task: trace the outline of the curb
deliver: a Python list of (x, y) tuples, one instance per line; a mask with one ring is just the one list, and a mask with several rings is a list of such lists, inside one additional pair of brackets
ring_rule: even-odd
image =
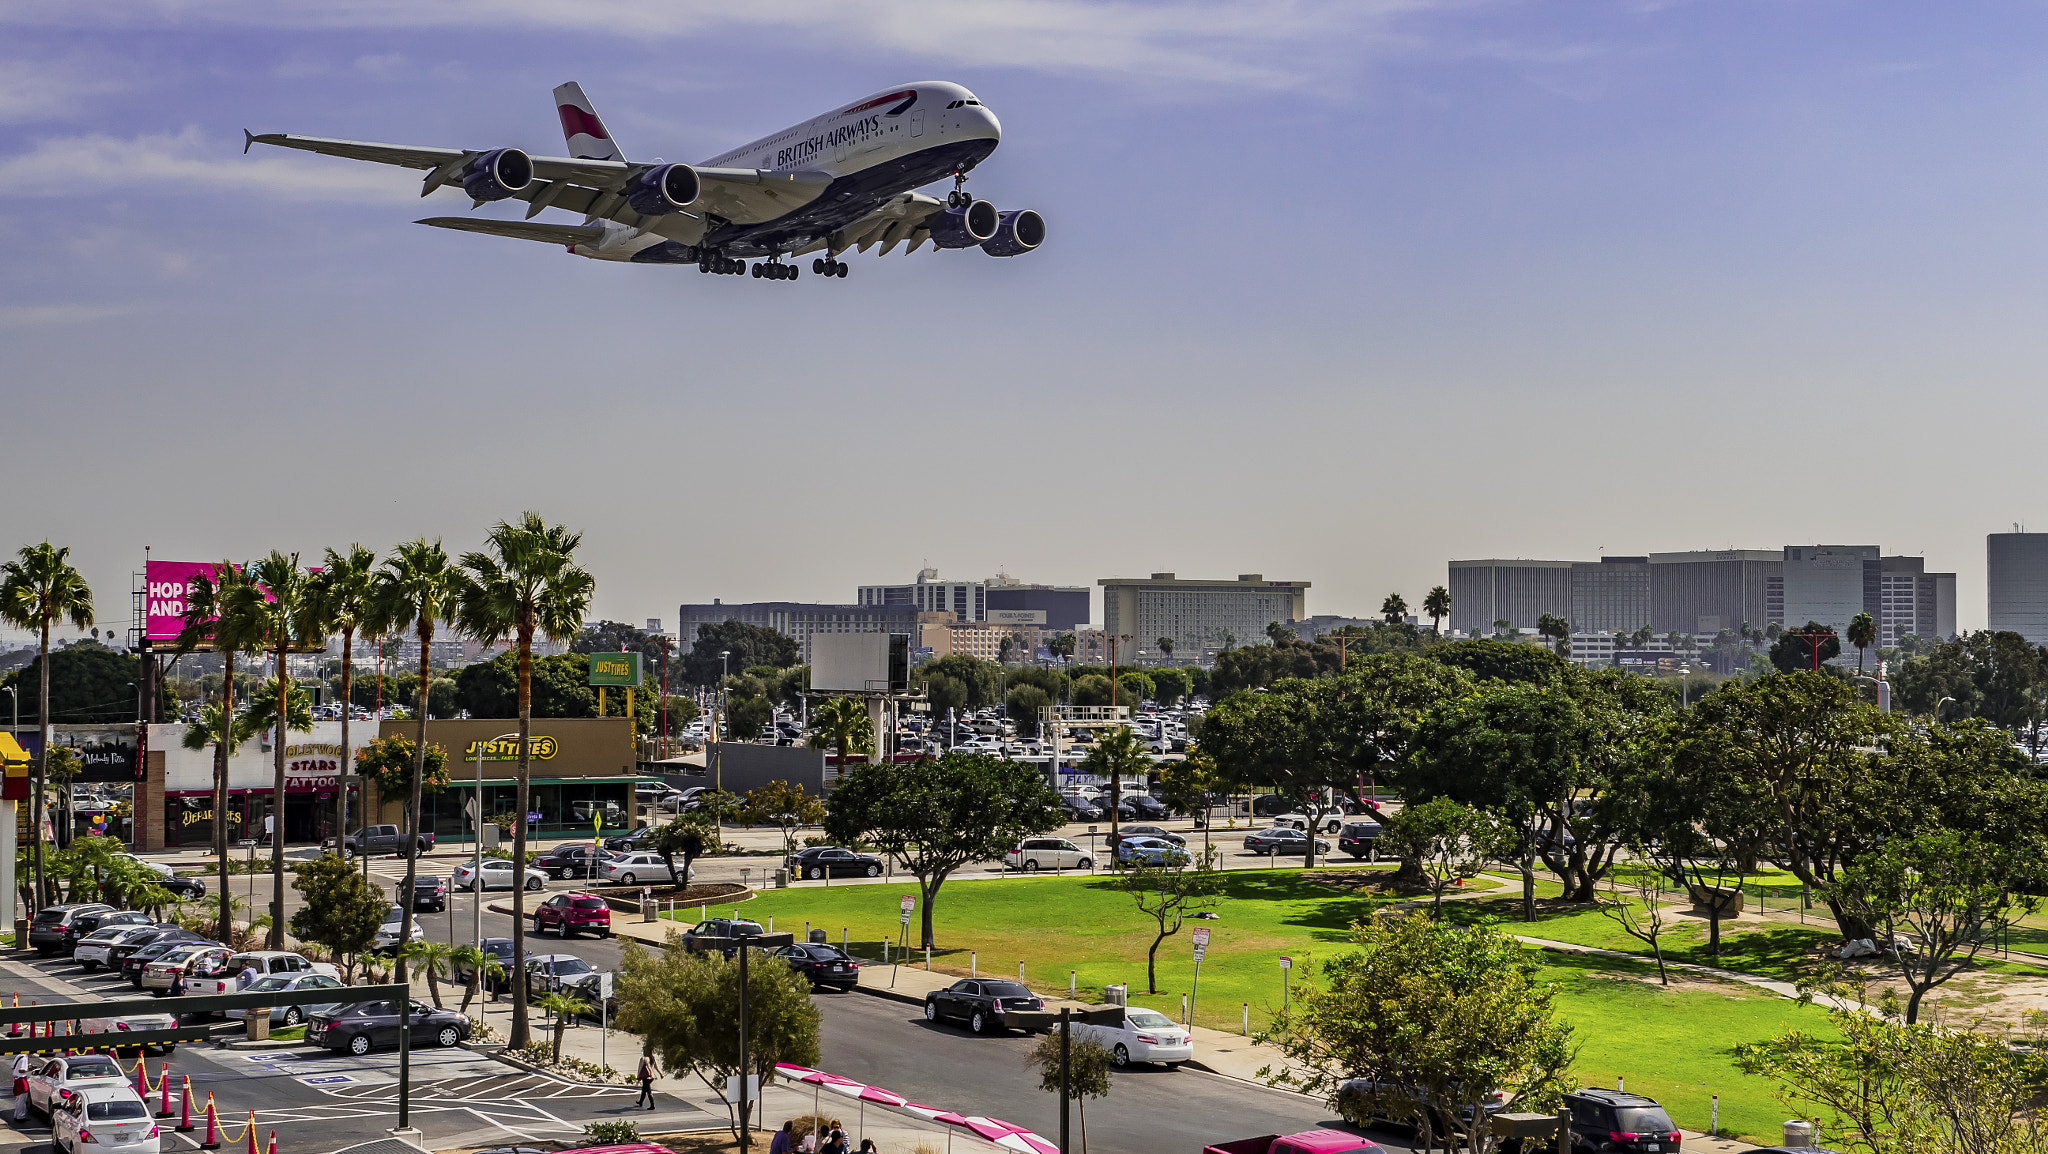
[(872, 987), (858, 984), (853, 987), (853, 991), (907, 1004), (922, 1005), (925, 999), (920, 995), (913, 995), (885, 987)]

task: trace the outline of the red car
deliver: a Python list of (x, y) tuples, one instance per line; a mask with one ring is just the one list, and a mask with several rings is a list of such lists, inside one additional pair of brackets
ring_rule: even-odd
[(559, 938), (587, 932), (602, 937), (610, 937), (610, 908), (604, 899), (585, 893), (564, 893), (553, 896), (538, 906), (533, 912), (534, 930), (536, 936), (551, 927)]

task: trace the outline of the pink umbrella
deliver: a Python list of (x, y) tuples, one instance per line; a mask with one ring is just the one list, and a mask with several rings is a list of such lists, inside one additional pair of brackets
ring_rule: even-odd
[(964, 1124), (964, 1118), (956, 1113), (945, 1109), (915, 1103), (905, 1102), (903, 1107), (925, 1118), (954, 1125)]
[(968, 1116), (961, 1119), (959, 1124), (982, 1138), (993, 1140), (1016, 1132), (1018, 1128), (996, 1120), (977, 1116)]
[(1059, 1154), (1058, 1146), (1031, 1132), (1020, 1131), (995, 1139), (996, 1144), (1018, 1152), (1018, 1154)]
[(813, 1137), (819, 1138), (817, 1117), (819, 1112), (819, 1088), (829, 1086), (839, 1092), (851, 1094), (858, 1093), (867, 1088), (861, 1084), (833, 1074), (787, 1063), (778, 1063), (776, 1069), (780, 1072), (814, 1086)]
[(866, 1102), (873, 1101), (887, 1106), (898, 1107), (907, 1105), (907, 1099), (894, 1093), (878, 1087), (868, 1086), (862, 1088), (857, 1097), (860, 1103), (860, 1112), (857, 1124), (858, 1136), (864, 1135), (864, 1113)]

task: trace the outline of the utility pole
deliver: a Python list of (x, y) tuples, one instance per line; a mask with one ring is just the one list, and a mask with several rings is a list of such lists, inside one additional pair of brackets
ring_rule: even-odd
[(1808, 641), (1810, 652), (1812, 656), (1812, 671), (1818, 673), (1820, 661), (1818, 654), (1823, 639), (1837, 637), (1833, 632), (1788, 632), (1780, 634), (1781, 638), (1786, 637), (1800, 638)]

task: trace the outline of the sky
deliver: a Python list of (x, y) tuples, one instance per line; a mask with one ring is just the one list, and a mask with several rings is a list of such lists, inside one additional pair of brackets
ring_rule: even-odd
[[(1310, 580), (1309, 613), (1370, 614), (1389, 590), (1417, 603), (1454, 557), (1578, 558), (1687, 549), (1871, 542), (1959, 574), (1961, 626), (1983, 626), (1985, 533), (2048, 525), (2039, 441), (2048, 345), (2048, 6), (2037, 2), (1234, 0), (1178, 3), (612, 0), (0, 0), (0, 373), (12, 501), (0, 516), (0, 550), (46, 539), (71, 546), (109, 626), (127, 627), (129, 577), (144, 557), (197, 560), (437, 537), (459, 550), (526, 508), (582, 531), (599, 617), (672, 620), (679, 601), (850, 601), (858, 584), (910, 581), (919, 568), (1065, 585), (1154, 572)], [(457, 192), (420, 201), (416, 173), (242, 144), (241, 130), (560, 154), (551, 87), (578, 79), (630, 158), (698, 159), (909, 80), (967, 84), (1002, 120), (1003, 142), (968, 188), (1048, 220), (1044, 248), (1007, 260), (966, 252), (851, 256), (848, 278), (784, 283), (584, 260), (547, 245), (421, 228), (416, 217), (469, 211)]]

